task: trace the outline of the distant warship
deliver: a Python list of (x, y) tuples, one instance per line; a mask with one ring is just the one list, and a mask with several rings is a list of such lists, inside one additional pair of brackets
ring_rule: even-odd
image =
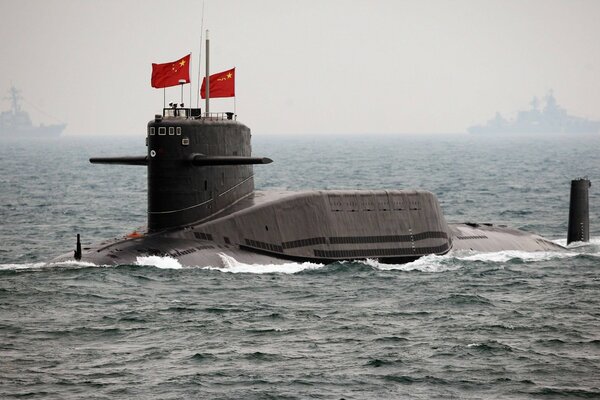
[[(147, 124), (146, 155), (136, 156), (90, 158), (91, 163), (143, 166), (147, 168), (148, 190), (147, 226), (122, 237), (92, 246), (83, 246), (78, 233), (74, 252), (58, 257), (55, 262), (74, 260), (102, 265), (136, 264), (140, 256), (162, 256), (175, 258), (182, 266), (224, 266), (232, 259), (248, 264), (279, 264), (291, 261), (327, 264), (344, 260), (377, 259), (383, 263), (405, 263), (427, 255), (443, 255), (452, 250), (470, 250), (488, 252), (508, 250), (539, 251), (562, 250), (562, 246), (535, 234), (488, 223), (447, 223), (436, 196), (426, 190), (312, 190), (292, 192), (282, 191), (255, 191), (253, 165), (272, 163), (270, 158), (251, 156), (251, 129), (238, 121), (234, 113), (209, 113), (209, 88), (207, 84), (206, 93), (206, 112), (172, 103)], [(581, 179), (572, 182), (571, 204), (568, 242), (589, 240), (588, 194), (589, 180)], [(208, 61), (208, 39), (206, 55)]]
[(28, 138), (33, 137), (40, 138), (47, 137), (45, 138), (58, 137), (66, 127), (66, 124), (45, 125), (35, 126), (33, 125), (28, 113), (23, 110), (20, 105), (21, 96), (19, 92), (15, 87), (11, 87), (9, 91), (9, 96), (8, 98), (11, 102), (11, 110), (0, 112), (0, 138)]
[(484, 125), (476, 125), (468, 128), (469, 133), (476, 134), (527, 134), (532, 133), (541, 134), (568, 133), (596, 133), (600, 131), (600, 121), (595, 121), (568, 115), (565, 109), (558, 105), (551, 91), (544, 99), (543, 107), (540, 107), (540, 101), (535, 97), (531, 102), (531, 109), (526, 111), (520, 111), (514, 119), (506, 119), (499, 113)]

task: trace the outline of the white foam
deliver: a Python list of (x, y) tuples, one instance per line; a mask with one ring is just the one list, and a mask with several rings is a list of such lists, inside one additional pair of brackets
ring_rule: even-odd
[(62, 262), (51, 263), (41, 262), (32, 263), (16, 264), (0, 264), (0, 270), (37, 270), (45, 268), (62, 267), (92, 267), (97, 265), (88, 262), (72, 261), (64, 261)]
[(144, 266), (152, 266), (163, 269), (181, 269), (182, 266), (177, 259), (171, 257), (151, 256), (141, 256), (136, 258), (135, 265)]
[[(443, 256), (433, 255), (427, 255), (407, 264), (384, 264), (374, 260), (368, 259), (364, 261), (367, 265), (380, 270), (399, 270), (403, 271), (440, 272), (455, 270), (464, 267), (464, 263), (457, 263), (454, 261), (506, 263), (511, 260), (521, 260), (525, 262), (539, 262), (552, 260), (573, 258), (583, 254), (600, 257), (600, 238), (591, 238), (589, 243), (572, 243), (563, 251), (528, 252), (524, 251), (512, 250), (493, 252), (480, 252), (468, 250), (452, 251)], [(554, 242), (566, 246), (566, 240), (558, 240)]]
[(238, 261), (234, 258), (225, 254), (220, 253), (219, 255), (222, 260), (224, 266), (220, 267), (208, 266), (203, 268), (205, 269), (218, 270), (223, 272), (238, 273), (253, 273), (257, 274), (280, 273), (293, 274), (305, 270), (322, 268), (325, 265), (321, 264), (307, 262), (301, 263), (287, 262), (279, 264), (247, 264)]
[(500, 263), (504, 263), (511, 260), (518, 259), (527, 262), (531, 262), (546, 261), (556, 259), (560, 259), (576, 257), (579, 253), (566, 251), (562, 252), (557, 251), (551, 252), (542, 251), (538, 252), (530, 252), (515, 250), (507, 250), (509, 251), (491, 252), (480, 252), (462, 251), (451, 254), (455, 259), (465, 261), (476, 261)]
[(40, 262), (39, 263), (35, 263), (15, 264), (0, 264), (0, 270), (17, 270), (34, 269), (38, 269), (43, 267), (46, 266), (46, 263)]
[(566, 242), (566, 238), (559, 239), (552, 241), (558, 244), (569, 249), (575, 249), (582, 252), (586, 254), (596, 254), (600, 255), (600, 237), (592, 237), (589, 242), (572, 242), (567, 246)]
[(442, 272), (451, 270), (455, 270), (461, 267), (460, 265), (453, 265), (451, 262), (452, 258), (446, 255), (442, 256), (434, 255), (426, 255), (412, 262), (401, 264), (386, 264), (372, 259), (368, 259), (363, 262), (373, 268), (381, 270), (419, 271), (424, 272), (432, 272), (430, 273)]
[[(563, 251), (533, 252), (518, 251), (514, 250), (487, 253), (467, 250), (452, 251), (443, 256), (427, 255), (407, 264), (385, 264), (373, 259), (357, 260), (375, 269), (384, 270), (417, 271), (434, 273), (455, 270), (462, 268), (466, 265), (455, 261), (504, 263), (508, 261), (517, 259), (526, 262), (536, 262), (577, 257), (582, 254), (600, 258), (600, 237), (592, 237), (588, 243), (577, 242), (572, 243)], [(222, 260), (223, 266), (197, 266), (201, 268), (233, 273), (254, 273), (258, 274), (275, 273), (293, 274), (305, 270), (322, 268), (326, 265), (308, 262), (301, 263), (289, 262), (284, 262), (277, 264), (247, 264), (236, 260), (232, 257), (224, 254), (219, 254)], [(111, 267), (92, 263), (71, 260), (54, 263), (39, 262), (18, 264), (14, 263), (6, 264), (0, 264), (0, 270), (36, 270), (55, 267)], [(135, 265), (152, 266), (164, 269), (179, 269), (184, 268), (177, 259), (171, 257), (149, 256), (136, 258)], [(566, 246), (566, 239), (558, 239), (553, 241), (562, 246)]]
[(90, 262), (79, 261), (71, 260), (66, 260), (68, 261), (64, 261), (53, 263), (48, 263), (47, 266), (64, 266), (83, 267), (90, 267), (99, 266), (95, 264)]
[(526, 262), (534, 262), (572, 258), (584, 254), (589, 256), (600, 257), (600, 237), (592, 237), (589, 242), (574, 242), (566, 246), (566, 239), (558, 239), (553, 242), (567, 248), (563, 251), (550, 251), (528, 252), (515, 250), (485, 253), (487, 252), (461, 251), (451, 252), (450, 255), (454, 256), (457, 260), (493, 262), (502, 263), (515, 259), (519, 259)]

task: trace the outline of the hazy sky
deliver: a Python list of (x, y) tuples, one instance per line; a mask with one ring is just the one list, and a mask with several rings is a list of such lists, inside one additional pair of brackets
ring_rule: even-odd
[[(210, 29), (212, 73), (236, 66), (237, 117), (257, 134), (328, 134), (462, 132), (471, 124), (483, 122), (499, 110), (507, 117), (526, 107), (534, 95), (542, 97), (552, 88), (559, 103), (572, 114), (600, 119), (600, 1), (552, 0), (395, 1), (271, 0), (206, 0), (203, 27)], [(203, 1), (148, 1), (0, 0), (1, 36), (0, 90), (4, 95), (12, 82), (31, 103), (68, 124), (65, 135), (144, 135), (146, 123), (163, 107), (163, 91), (150, 87), (151, 62), (169, 62), (193, 52), (192, 80), (195, 103)], [(210, 111), (232, 111), (233, 99), (214, 99)], [(54, 120), (25, 104), (35, 121), (50, 123)], [(167, 89), (167, 102), (180, 99), (179, 88)], [(189, 103), (189, 87), (185, 87), (185, 103)], [(9, 106), (2, 95), (2, 110)]]

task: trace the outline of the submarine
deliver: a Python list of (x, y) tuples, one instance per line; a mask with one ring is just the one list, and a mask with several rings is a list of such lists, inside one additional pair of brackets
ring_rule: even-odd
[[(487, 223), (447, 223), (435, 194), (424, 190), (344, 190), (256, 191), (254, 185), (254, 167), (271, 164), (271, 158), (252, 156), (251, 131), (231, 112), (209, 113), (210, 84), (207, 38), (206, 45), (206, 104), (204, 114), (200, 108), (185, 108), (182, 104), (170, 103), (146, 125), (146, 155), (136, 156), (90, 158), (90, 162), (96, 164), (116, 164), (147, 167), (147, 226), (128, 235), (84, 248), (78, 232), (75, 250), (57, 258), (53, 262), (78, 261), (104, 265), (136, 264), (139, 257), (152, 256), (173, 257), (183, 266), (222, 267), (231, 259), (248, 264), (282, 264), (291, 261), (327, 264), (347, 260), (376, 259), (382, 263), (406, 263), (427, 255), (443, 255), (453, 250), (470, 250), (484, 252), (495, 252), (507, 250), (538, 251), (565, 250), (563, 246), (533, 233)], [(588, 179), (572, 180), (568, 235), (568, 242), (589, 240)]]
[[(483, 252), (494, 252), (506, 250), (539, 251), (565, 250), (563, 246), (532, 233), (486, 223), (447, 223), (435, 194), (424, 190), (345, 190), (255, 191), (253, 167), (272, 163), (270, 158), (252, 156), (250, 129), (236, 119), (233, 113), (201, 113), (199, 109), (179, 108), (175, 105), (156, 115), (147, 125), (146, 154), (141, 156), (91, 158), (90, 162), (96, 164), (117, 164), (147, 167), (147, 227), (126, 236), (83, 248), (78, 234), (75, 252), (61, 257), (57, 261), (76, 260), (102, 265), (133, 264), (142, 256), (163, 256), (175, 258), (182, 266), (224, 266), (227, 257), (248, 264), (277, 264), (292, 261), (330, 264), (344, 260), (375, 259), (383, 263), (406, 263), (430, 254), (443, 255), (452, 250), (471, 250)], [(569, 215), (568, 241), (589, 241), (588, 180), (584, 178), (571, 181), (571, 205)]]

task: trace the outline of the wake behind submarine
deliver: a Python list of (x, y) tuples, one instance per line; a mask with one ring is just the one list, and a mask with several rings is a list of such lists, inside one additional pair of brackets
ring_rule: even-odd
[[(563, 250), (562, 246), (535, 234), (485, 223), (447, 223), (435, 194), (421, 190), (336, 190), (286, 191), (254, 191), (253, 164), (270, 164), (272, 159), (251, 156), (251, 129), (238, 121), (234, 113), (209, 113), (208, 39), (207, 41), (206, 113), (197, 108), (184, 108), (172, 104), (147, 124), (146, 155), (89, 159), (92, 163), (146, 166), (148, 179), (148, 212), (147, 227), (130, 235), (82, 249), (78, 233), (75, 252), (59, 257), (55, 262), (73, 260), (89, 262), (99, 265), (135, 264), (140, 256), (166, 256), (174, 258), (183, 266), (223, 266), (228, 257), (247, 264), (276, 264), (290, 261), (322, 263), (327, 264), (344, 260), (376, 259), (383, 263), (406, 263), (427, 255), (443, 255), (452, 250), (471, 250), (483, 252), (494, 252), (507, 250), (540, 251)], [(584, 178), (572, 181), (567, 243), (589, 240), (588, 180)]]
[[(318, 190), (293, 192), (279, 191), (254, 191), (253, 164), (271, 164), (270, 158), (251, 157), (251, 129), (233, 118), (231, 113), (207, 113), (202, 116), (198, 109), (166, 108), (147, 125), (147, 155), (135, 157), (91, 158), (92, 163), (146, 166), (148, 170), (148, 227), (139, 233), (81, 250), (79, 235), (74, 255), (61, 257), (60, 261), (73, 259), (99, 264), (135, 264), (138, 257), (153, 255), (174, 257), (182, 266), (223, 266), (223, 255), (247, 264), (272, 264), (290, 261), (324, 263), (356, 259), (377, 259), (383, 263), (406, 263), (430, 254), (442, 255), (452, 250), (469, 250), (492, 252), (507, 250), (542, 251), (562, 250), (562, 246), (535, 234), (490, 224), (466, 223), (447, 224), (435, 194), (420, 190)], [(589, 241), (588, 190), (590, 183), (587, 179), (572, 180), (568, 241)]]

